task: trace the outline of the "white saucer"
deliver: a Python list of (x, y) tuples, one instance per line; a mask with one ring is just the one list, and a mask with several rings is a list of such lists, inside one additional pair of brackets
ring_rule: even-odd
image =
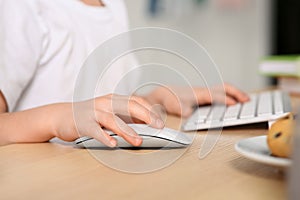
[(256, 136), (258, 137), (254, 137), (246, 139), (240, 140), (235, 146), (236, 151), (238, 152), (245, 157), (254, 161), (274, 166), (281, 167), (288, 167), (292, 164), (291, 159), (286, 158), (282, 158), (276, 157), (271, 155), (267, 144), (267, 136)]

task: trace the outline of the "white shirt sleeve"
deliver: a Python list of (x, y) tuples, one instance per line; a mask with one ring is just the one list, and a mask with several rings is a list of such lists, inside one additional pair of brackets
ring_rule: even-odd
[(8, 105), (9, 111), (13, 110), (16, 104), (21, 97), (22, 93), (32, 80), (39, 65), (39, 61), (42, 50), (43, 40), (43, 30), (42, 21), (38, 11), (38, 4), (33, 0), (24, 0), (20, 1), (10, 0), (0, 0), (0, 89), (4, 95)]

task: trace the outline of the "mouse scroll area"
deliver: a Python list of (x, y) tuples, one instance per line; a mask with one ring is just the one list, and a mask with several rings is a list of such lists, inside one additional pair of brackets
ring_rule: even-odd
[[(118, 144), (117, 147), (122, 148), (135, 148), (133, 149), (146, 148), (183, 148), (188, 146), (188, 144), (185, 144), (161, 138), (156, 137), (142, 136), (143, 142), (141, 146), (137, 147), (135, 147), (125, 141), (122, 137), (114, 135), (113, 137), (116, 139)], [(106, 146), (102, 143), (92, 138), (88, 138), (86, 137), (84, 138), (80, 138), (75, 141), (75, 145), (78, 147), (83, 148), (110, 148)]]
[[(147, 125), (143, 124), (129, 124), (129, 126), (133, 128), (143, 139), (143, 143), (139, 147), (135, 147), (128, 143), (121, 137), (109, 131), (107, 131), (110, 135), (116, 139), (118, 144), (117, 147), (122, 148), (132, 148), (136, 149), (143, 148), (184, 148), (192, 143), (192, 138), (190, 135), (171, 129), (167, 128), (161, 129), (156, 129), (152, 128)], [(75, 141), (75, 146), (82, 148), (110, 148), (106, 146), (100, 142), (92, 138), (88, 137), (81, 137)]]

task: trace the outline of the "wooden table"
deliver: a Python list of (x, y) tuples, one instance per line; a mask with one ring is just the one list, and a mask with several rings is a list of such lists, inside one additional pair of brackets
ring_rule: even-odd
[[(230, 128), (223, 131), (213, 151), (203, 159), (199, 159), (199, 149), (207, 134), (206, 131), (198, 132), (192, 146), (173, 164), (160, 170), (151, 173), (137, 174), (126, 173), (114, 170), (100, 163), (86, 149), (78, 149), (68, 146), (54, 143), (32, 144), (19, 144), (0, 147), (0, 199), (109, 199), (233, 199), (266, 200), (287, 199), (287, 186), (285, 173), (273, 167), (257, 163), (240, 156), (234, 149), (234, 144), (241, 139), (266, 134), (268, 130), (261, 126), (251, 126), (241, 128)], [(179, 118), (169, 116), (166, 126), (178, 129), (180, 125)], [(215, 137), (214, 133), (209, 133), (209, 137)], [(143, 153), (151, 150), (135, 151)], [(171, 153), (177, 150), (165, 150)], [(103, 152), (107, 150), (96, 150)]]

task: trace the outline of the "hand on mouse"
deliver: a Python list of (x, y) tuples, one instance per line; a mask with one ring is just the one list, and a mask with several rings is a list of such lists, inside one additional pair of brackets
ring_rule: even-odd
[(106, 95), (90, 100), (73, 103), (62, 103), (47, 105), (19, 112), (5, 113), (0, 113), (0, 145), (4, 145), (13, 143), (44, 142), (48, 141), (54, 137), (67, 141), (73, 141), (82, 136), (90, 136), (108, 146), (112, 147), (116, 146), (116, 141), (108, 135), (105, 129), (108, 129), (125, 139), (126, 141), (135, 146), (139, 146), (142, 142), (142, 140), (133, 129), (126, 124), (129, 118), (133, 122), (143, 122), (155, 128), (164, 128), (164, 123), (159, 115), (151, 111), (151, 105), (141, 97), (132, 96)]
[(193, 111), (193, 107), (196, 105), (202, 105), (214, 103), (223, 103), (227, 105), (233, 105), (239, 102), (245, 102), (249, 100), (249, 97), (245, 93), (231, 85), (226, 83), (222, 85), (210, 88), (195, 87), (191, 88), (187, 87), (158, 87), (148, 95), (145, 98), (152, 104), (160, 104), (165, 108), (168, 113), (173, 114), (180, 116), (187, 117), (191, 115)]
[[(101, 142), (110, 147), (115, 147), (117, 144), (115, 139), (110, 136), (104, 129), (107, 129), (124, 138), (129, 143), (135, 146), (141, 146), (142, 140), (135, 131), (126, 124), (126, 120), (130, 119), (134, 122), (141, 121), (155, 128), (164, 128), (164, 123), (160, 117), (151, 110), (151, 105), (141, 97), (133, 96), (124, 96), (112, 94), (100, 97), (87, 101), (75, 103), (73, 105), (73, 113), (71, 108), (68, 111), (60, 112), (60, 116), (58, 116), (56, 132), (56, 137), (60, 138), (67, 141), (72, 141), (78, 138), (77, 130), (81, 136), (89, 136), (100, 141)], [(67, 108), (67, 106), (62, 107), (62, 109)]]

